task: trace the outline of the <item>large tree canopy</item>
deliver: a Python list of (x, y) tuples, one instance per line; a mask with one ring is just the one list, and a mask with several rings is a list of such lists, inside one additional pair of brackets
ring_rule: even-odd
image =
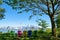
[[(55, 36), (56, 36), (56, 29), (54, 28), (56, 28), (55, 24), (54, 17), (56, 14), (60, 13), (60, 0), (4, 0), (3, 2), (7, 3), (9, 5), (14, 9), (18, 9), (20, 14), (21, 13), (24, 11), (28, 11), (26, 12), (31, 11), (33, 12), (33, 15), (42, 15), (40, 14), (44, 15), (44, 14), (48, 15), (51, 21), (52, 31), (52, 35)], [(30, 15), (30, 17), (31, 17), (31, 16)]]
[(20, 9), (20, 13), (24, 11), (30, 11), (30, 10), (34, 12), (35, 14), (39, 14), (44, 13), (49, 14), (48, 11), (48, 7), (50, 11), (50, 14), (54, 13), (53, 12), (53, 6), (54, 8), (55, 13), (54, 11), (55, 15), (57, 13), (59, 13), (60, 9), (59, 10), (60, 1), (56, 0), (5, 0), (4, 2), (11, 6), (13, 7), (11, 8)]

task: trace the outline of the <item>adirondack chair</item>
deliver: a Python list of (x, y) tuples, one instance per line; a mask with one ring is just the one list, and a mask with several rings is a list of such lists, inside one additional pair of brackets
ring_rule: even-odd
[(12, 31), (11, 29), (10, 33), (10, 37), (14, 37), (15, 35), (15, 31)]
[(27, 31), (24, 30), (23, 33), (23, 37), (27, 37)]
[(22, 31), (18, 30), (18, 37), (22, 37)]
[(36, 37), (37, 37), (37, 30), (34, 30), (33, 32), (33, 36)]
[(32, 31), (30, 29), (28, 32), (28, 37), (31, 37), (32, 35)]

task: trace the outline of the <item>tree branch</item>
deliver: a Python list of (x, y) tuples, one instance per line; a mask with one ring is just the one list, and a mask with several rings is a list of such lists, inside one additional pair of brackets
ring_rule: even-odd
[(44, 10), (41, 6), (40, 7), (38, 3), (36, 3), (37, 7), (43, 11), (44, 13), (48, 14), (47, 10)]
[(46, 0), (47, 2), (48, 14), (50, 17), (50, 12), (48, 0)]
[(51, 15), (54, 16), (55, 13), (54, 6), (53, 0), (50, 0), (52, 4), (52, 8), (53, 12)]

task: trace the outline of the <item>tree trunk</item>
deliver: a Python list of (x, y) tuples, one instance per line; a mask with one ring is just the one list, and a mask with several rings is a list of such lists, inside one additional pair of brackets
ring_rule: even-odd
[(51, 23), (52, 31), (52, 36), (56, 37), (56, 28), (54, 20), (54, 16), (50, 16)]

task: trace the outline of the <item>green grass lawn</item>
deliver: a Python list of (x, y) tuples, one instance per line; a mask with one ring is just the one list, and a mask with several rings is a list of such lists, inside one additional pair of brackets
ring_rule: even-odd
[(47, 37), (49, 36), (45, 37), (41, 36), (43, 37), (0, 37), (0, 40), (56, 40), (54, 39), (59, 40), (60, 40), (60, 38), (55, 37), (57, 38), (51, 37)]

